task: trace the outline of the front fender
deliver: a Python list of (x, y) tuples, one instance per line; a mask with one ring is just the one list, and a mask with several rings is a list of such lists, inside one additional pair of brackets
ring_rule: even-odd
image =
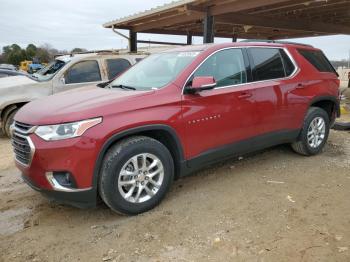
[(134, 135), (142, 132), (162, 130), (168, 132), (174, 140), (176, 144), (177, 149), (179, 156), (180, 163), (184, 163), (184, 156), (183, 147), (178, 135), (175, 130), (171, 127), (167, 125), (161, 124), (153, 124), (151, 125), (146, 125), (125, 130), (115, 134), (108, 138), (102, 146), (95, 163), (95, 166), (93, 174), (93, 188), (97, 190), (99, 174), (103, 159), (108, 149), (117, 141), (128, 136)]

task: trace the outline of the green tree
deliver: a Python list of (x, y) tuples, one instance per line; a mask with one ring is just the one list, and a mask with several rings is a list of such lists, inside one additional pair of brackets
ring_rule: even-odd
[(15, 65), (19, 65), (21, 61), (25, 60), (26, 59), (26, 55), (25, 50), (22, 50), (21, 47), (16, 44), (12, 44), (11, 46), (7, 46), (3, 47), (3, 55), (5, 59), (6, 62)]
[(27, 60), (33, 60), (33, 59), (36, 55), (37, 51), (37, 47), (33, 44), (29, 44), (26, 48), (25, 53), (26, 51), (26, 56)]
[[(37, 47), (33, 44), (29, 44), (24, 50), (19, 45), (15, 44), (9, 45), (3, 47), (2, 54), (0, 53), (2, 63), (8, 63), (16, 65), (19, 65), (21, 61), (26, 60), (37, 61), (40, 63), (48, 63), (54, 59), (55, 55), (60, 54), (69, 54), (65, 49), (60, 51), (54, 48), (49, 43), (45, 43), (39, 47)], [(79, 51), (84, 51), (85, 49), (80, 48)]]
[(38, 62), (44, 63), (42, 62), (47, 63), (51, 60), (51, 56), (48, 50), (44, 48), (40, 47), (38, 49), (37, 47), (36, 58), (40, 61)]
[(75, 48), (71, 50), (71, 53), (73, 53), (86, 52), (87, 50), (88, 49), (81, 48)]

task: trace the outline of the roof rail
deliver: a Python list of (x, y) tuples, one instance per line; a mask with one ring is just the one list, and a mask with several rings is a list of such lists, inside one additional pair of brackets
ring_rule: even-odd
[(92, 50), (90, 51), (76, 52), (71, 53), (68, 55), (73, 56), (79, 54), (107, 54), (105, 53), (112, 54), (119, 54), (119, 50), (115, 50), (111, 49), (113, 50)]
[(59, 53), (54, 55), (54, 58), (60, 56), (71, 56), (71, 57), (75, 55), (84, 54), (97, 54), (110, 53), (114, 53), (118, 54), (119, 52), (119, 50), (92, 50), (90, 51), (75, 52), (67, 53), (61, 53), (61, 54)]
[(270, 43), (287, 44), (300, 45), (302, 46), (313, 47), (312, 45), (300, 43), (287, 41), (274, 40), (270, 40), (262, 39), (263, 40), (257, 39), (249, 39), (247, 40), (243, 40), (240, 42), (255, 42)]
[(73, 57), (74, 55), (89, 54), (95, 54), (99, 55), (108, 54), (124, 54), (143, 55), (148, 55), (151, 53), (147, 51), (146, 51), (130, 52), (127, 50), (111, 49), (113, 50), (95, 50), (79, 52), (76, 52), (64, 54), (58, 54), (54, 55), (54, 59), (55, 58), (59, 56), (69, 56)]

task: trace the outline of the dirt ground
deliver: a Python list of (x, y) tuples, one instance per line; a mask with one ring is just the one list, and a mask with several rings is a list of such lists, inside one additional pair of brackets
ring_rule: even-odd
[(292, 152), (288, 146), (280, 146), (244, 158), (230, 160), (175, 182), (171, 191), (163, 202), (155, 209), (142, 215), (130, 217), (117, 215), (102, 204), (95, 209), (83, 210), (51, 203), (46, 199), (23, 183), (13, 163), (9, 139), (0, 139), (0, 261), (260, 261), (350, 261), (350, 133), (342, 131), (331, 131), (329, 142), (322, 154), (314, 157), (302, 157)]

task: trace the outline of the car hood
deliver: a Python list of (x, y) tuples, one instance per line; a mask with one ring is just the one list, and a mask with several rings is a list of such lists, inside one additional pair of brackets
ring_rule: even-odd
[(12, 88), (13, 87), (27, 85), (36, 84), (37, 82), (26, 76), (10, 76), (12, 77), (8, 77), (0, 78), (0, 91), (4, 89)]
[[(87, 87), (80, 88), (39, 99), (27, 104), (21, 108), (15, 116), (15, 120), (21, 122), (34, 125), (38, 125), (57, 124), (66, 122), (70, 122), (118, 113), (124, 111), (135, 110), (137, 105), (144, 99), (144, 96), (151, 95), (155, 91), (133, 91), (113, 89), (105, 89), (94, 86), (85, 86)], [(137, 103), (128, 103), (132, 98)]]

